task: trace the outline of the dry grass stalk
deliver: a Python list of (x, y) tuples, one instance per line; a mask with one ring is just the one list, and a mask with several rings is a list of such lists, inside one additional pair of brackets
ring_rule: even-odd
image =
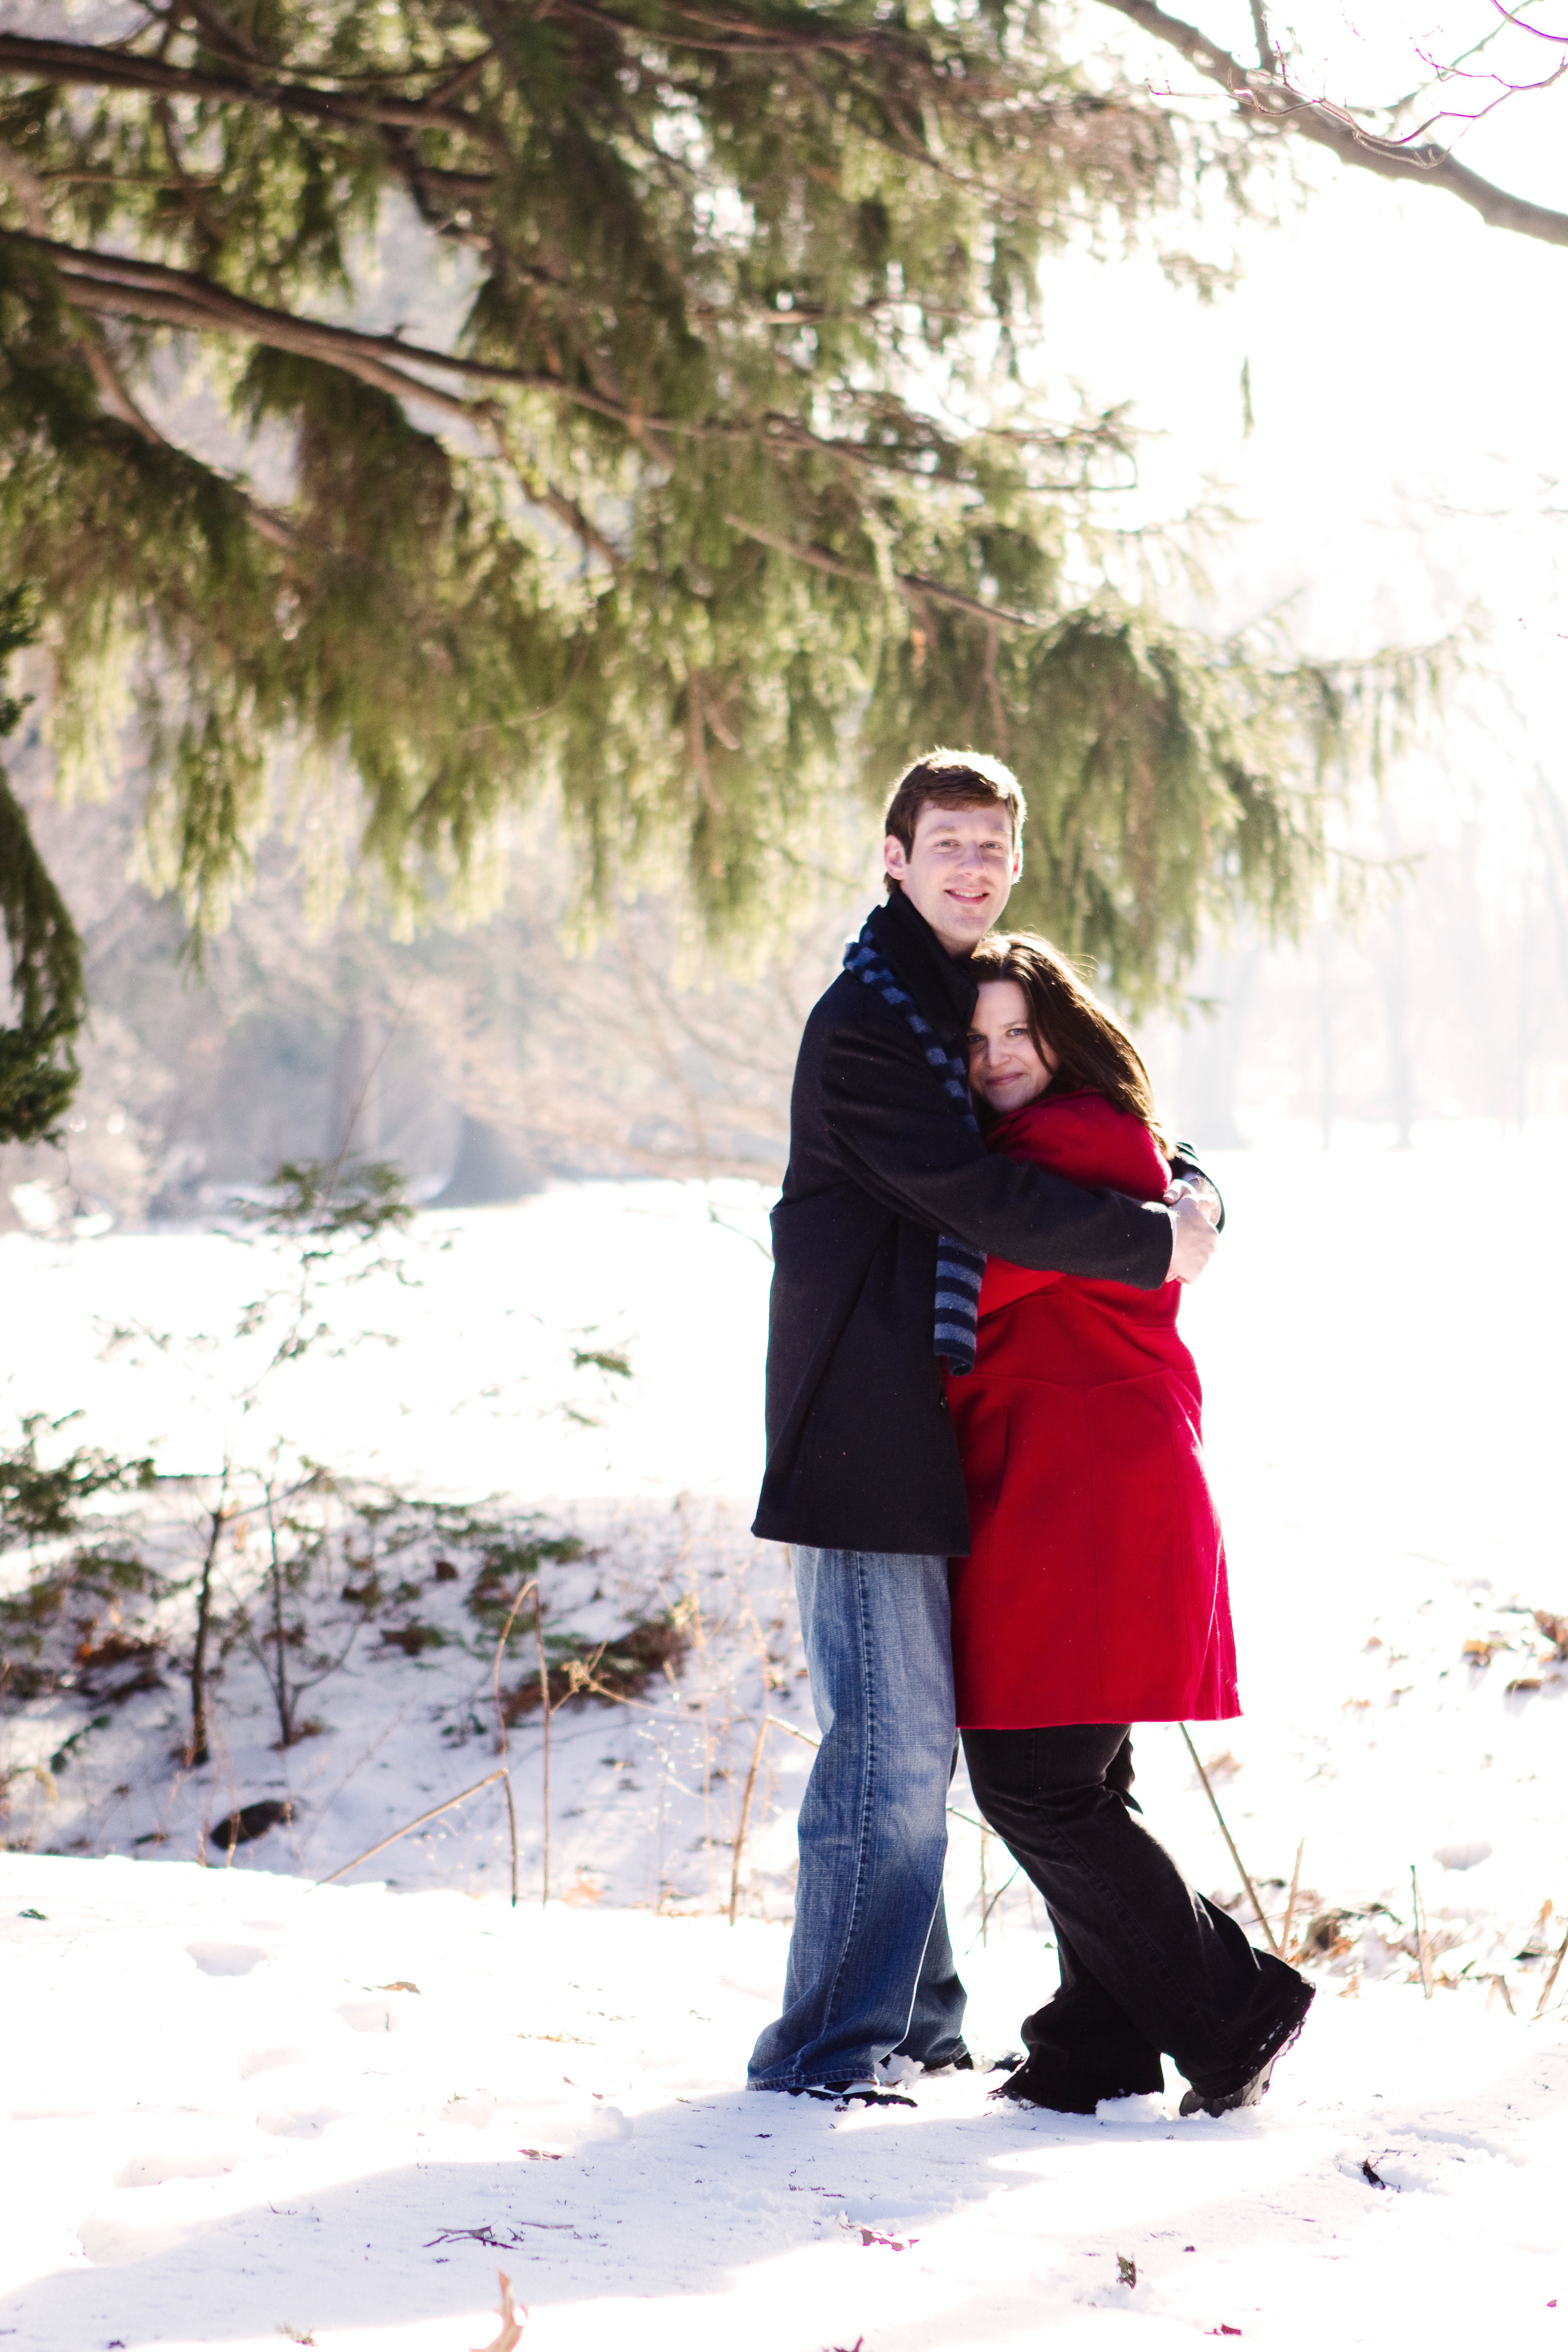
[(1428, 1942), (1415, 1866), (1413, 1863), (1411, 1869), (1412, 1889), (1417, 1946), (1418, 1967), (1425, 1998), (1429, 2000), (1432, 1997), (1434, 1987)]
[(1543, 2013), (1554, 1988), (1558, 1975), (1568, 1954), (1568, 1934), (1566, 1934), (1556, 1954), (1551, 1969), (1544, 1984), (1533, 2015), (1537, 2019)]
[(1299, 1843), (1292, 1875), (1285, 1916), (1281, 1931), (1279, 1947), (1281, 1954), (1288, 1959), (1291, 1958), (1290, 1940), (1299, 1891), (1301, 1864), (1305, 1842), (1304, 1837)]
[(538, 1654), (542, 1722), (542, 1908), (549, 1901), (551, 1851), (551, 1735), (552, 1708), (551, 1704), (550, 1677), (543, 1632), (544, 1604), (542, 1593), (536, 1593), (534, 1630)]
[[(353, 1860), (314, 1883), (316, 1888), (331, 1884), (398, 1841), (412, 1831), (450, 1811), (484, 1789), (500, 1780), (505, 1787), (510, 1815), (512, 1802), (509, 1774), (503, 1766), (478, 1783), (406, 1822)], [(515, 1819), (513, 1815), (513, 1868), (514, 1903), (516, 1863)]]
[(537, 1579), (522, 1587), (513, 1602), (502, 1627), (492, 1664), (492, 1693), (497, 1712), (499, 1749), (503, 1760), (503, 1779), (509, 1818), (510, 1858), (510, 1906), (515, 1909), (518, 1902), (518, 1852), (515, 1805), (508, 1762), (508, 1728), (505, 1709), (500, 1697), (500, 1675), (507, 1641), (517, 1613), (529, 1591), (536, 1589)]
[(742, 1858), (754, 1789), (771, 1717), (764, 1713), (760, 1718), (742, 1802), (733, 1848), (729, 1916), (729, 1923), (732, 1927), (736, 1922)]
[(1231, 1856), (1240, 1875), (1271, 1954), (1279, 1957), (1279, 1947), (1250, 1877), (1246, 1869), (1197, 1752), (1187, 1726), (1184, 1723), (1181, 1727), (1183, 1736)]

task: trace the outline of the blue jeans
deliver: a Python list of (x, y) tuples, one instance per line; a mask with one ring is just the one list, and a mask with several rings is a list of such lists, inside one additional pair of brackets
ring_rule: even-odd
[(965, 1996), (953, 1962), (942, 1901), (947, 1796), (956, 1749), (946, 1558), (790, 1548), (815, 1710), (822, 1736), (799, 1815), (799, 1882), (782, 2017), (761, 2035), (748, 2070), (752, 2087), (784, 2090), (867, 2078), (877, 2062), (897, 2053), (936, 2066), (959, 2053)]

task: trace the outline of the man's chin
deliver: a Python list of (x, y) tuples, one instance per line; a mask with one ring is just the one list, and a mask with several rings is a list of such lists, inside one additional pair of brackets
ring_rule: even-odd
[(996, 917), (996, 910), (988, 907), (978, 913), (954, 908), (950, 904), (942, 919), (941, 928), (950, 940), (961, 943), (955, 951), (967, 953), (973, 949), (993, 927)]

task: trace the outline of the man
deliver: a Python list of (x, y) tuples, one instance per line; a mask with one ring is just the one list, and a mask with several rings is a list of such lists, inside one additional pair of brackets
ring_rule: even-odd
[(955, 1724), (946, 1563), (970, 1543), (962, 1468), (943, 1391), (942, 1361), (971, 1361), (981, 1256), (1150, 1288), (1200, 1274), (1215, 1246), (1215, 1230), (1194, 1197), (1170, 1207), (1093, 1191), (983, 1149), (963, 1082), (965, 1037), (978, 995), (965, 961), (1000, 918), (1020, 870), (1024, 798), (1010, 770), (981, 754), (938, 750), (911, 764), (895, 787), (885, 816), (887, 896), (805, 1025), (793, 1088), (790, 1161), (773, 1221), (775, 1259), (767, 1372), (767, 1463), (754, 1533), (790, 1545), (820, 1743), (799, 1818), (800, 1869), (783, 2016), (760, 2037), (750, 2068), (753, 2088), (836, 2094), (967, 2059), (961, 2032), (965, 1997), (953, 1963), (941, 1896)]

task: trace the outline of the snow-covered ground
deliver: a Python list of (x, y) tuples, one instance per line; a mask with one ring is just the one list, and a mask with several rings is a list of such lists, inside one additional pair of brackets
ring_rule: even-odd
[[(764, 1747), (732, 1928), (729, 1846), (762, 1711), (810, 1724), (781, 1558), (749, 1539), (767, 1264), (754, 1244), (763, 1202), (737, 1187), (596, 1186), (444, 1223), (423, 1286), (365, 1310), (405, 1342), (304, 1370), (289, 1409), (320, 1456), (360, 1459), (452, 1495), (504, 1491), (590, 1539), (593, 1560), (560, 1570), (562, 1607), (680, 1605), (696, 1629), (679, 1686), (556, 1717), (552, 1758), (552, 1903), (542, 1911), (538, 1718), (512, 1730), (524, 1901), (507, 1903), (504, 1814), (493, 1788), (331, 1887), (310, 1880), (494, 1767), (487, 1716), (460, 1754), (447, 1733), (474, 1656), (354, 1654), (323, 1699), (330, 1728), (281, 1758), (238, 1670), (223, 1694), (223, 1751), (205, 1780), (169, 1763), (178, 1691), (135, 1698), (5, 1825), (43, 1850), (0, 1855), (5, 2157), (0, 2326), (19, 2347), (332, 2345), (477, 2346), (497, 2336), (497, 2266), (531, 2309), (528, 2341), (894, 2348), (1225, 2334), (1271, 2343), (1554, 2341), (1568, 2324), (1563, 2210), (1568, 1967), (1533, 2021), (1568, 1916), (1560, 1709), (1568, 1682), (1531, 1612), (1568, 1613), (1558, 1355), (1568, 1271), (1542, 1244), (1564, 1139), (1443, 1128), (1402, 1157), (1353, 1134), (1328, 1158), (1284, 1134), (1219, 1169), (1233, 1214), (1223, 1261), (1186, 1303), (1233, 1565), (1247, 1717), (1196, 1735), (1238, 1844), (1278, 1927), (1298, 1853), (1321, 1998), (1263, 2109), (1218, 2123), (1175, 2120), (1177, 2091), (1075, 2122), (988, 2105), (981, 2074), (918, 2084), (918, 2107), (867, 2113), (743, 2093), (744, 2056), (783, 1979), (791, 1820), (810, 1748), (780, 1727)], [(195, 1236), (0, 1244), (7, 1402), (17, 1411), (82, 1406), (94, 1442), (200, 1448), (213, 1433), (169, 1377), (98, 1362), (95, 1321), (226, 1319), (247, 1280), (229, 1243)], [(1033, 1898), (1006, 1881), (1006, 1856), (956, 1817), (948, 1887), (979, 2051), (1001, 2053), (1052, 1979)], [(1240, 1884), (1174, 1727), (1138, 1739), (1146, 1813), (1205, 1891), (1239, 1904)], [(202, 1821), (278, 1788), (298, 1799), (297, 1818), (216, 1869), (195, 1866)], [(626, 1347), (635, 1370), (587, 1427), (567, 1375), (572, 1344)], [(11, 1717), (8, 1764), (71, 1721), (68, 1697)], [(1411, 1870), (1427, 1911), (1431, 1999), (1419, 1984)]]

